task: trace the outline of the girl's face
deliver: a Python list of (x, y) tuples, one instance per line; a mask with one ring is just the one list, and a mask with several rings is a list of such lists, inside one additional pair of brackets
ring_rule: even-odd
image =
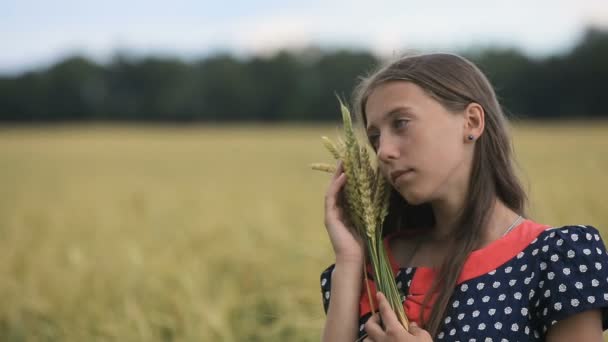
[(393, 81), (382, 84), (373, 90), (366, 103), (367, 127), (367, 134), (377, 154), (381, 171), (397, 191), (411, 204), (419, 204), (435, 200), (449, 195), (448, 191), (465, 191), (468, 181), (468, 176), (472, 158), (472, 144), (466, 144), (464, 115), (451, 112), (413, 83), (404, 81)]

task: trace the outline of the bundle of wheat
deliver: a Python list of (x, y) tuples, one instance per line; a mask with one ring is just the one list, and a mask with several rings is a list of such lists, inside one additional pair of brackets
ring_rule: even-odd
[[(371, 259), (371, 264), (374, 272), (377, 289), (385, 295), (395, 313), (405, 329), (408, 329), (408, 320), (405, 314), (400, 294), (397, 287), (392, 269), (383, 243), (382, 234), (383, 223), (388, 211), (390, 191), (390, 185), (380, 172), (378, 168), (373, 166), (375, 161), (370, 159), (367, 144), (359, 143), (354, 130), (350, 112), (341, 100), (340, 103), (344, 132), (344, 138), (335, 143), (327, 137), (322, 137), (324, 145), (336, 160), (342, 161), (347, 180), (344, 189), (344, 193), (346, 201), (345, 209), (357, 233), (365, 242), (367, 249), (366, 255)], [(317, 163), (311, 165), (313, 169), (328, 172), (335, 172), (336, 168), (332, 165)], [(368, 295), (371, 309), (375, 311), (371, 292), (368, 287)], [(364, 261), (365, 284), (368, 284)]]

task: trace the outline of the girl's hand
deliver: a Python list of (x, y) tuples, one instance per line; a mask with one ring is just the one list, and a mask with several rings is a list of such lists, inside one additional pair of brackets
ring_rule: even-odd
[(415, 323), (411, 322), (409, 326), (409, 332), (405, 330), (390, 307), (390, 305), (384, 295), (378, 291), (377, 296), (381, 318), (387, 330), (383, 330), (380, 324), (380, 319), (377, 313), (372, 315), (365, 325), (365, 329), (368, 335), (368, 337), (362, 341), (364, 342), (425, 342), (432, 341), (430, 334), (425, 330), (421, 328)]
[(363, 263), (363, 243), (360, 238), (356, 235), (354, 228), (348, 219), (344, 208), (346, 204), (342, 191), (347, 180), (343, 169), (342, 162), (340, 161), (330, 183), (325, 196), (325, 225), (336, 256), (336, 260), (352, 261), (359, 263)]

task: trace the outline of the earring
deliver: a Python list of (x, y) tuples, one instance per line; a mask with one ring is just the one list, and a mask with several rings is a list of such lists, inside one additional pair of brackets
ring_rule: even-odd
[(468, 137), (467, 137), (469, 141), (470, 141), (474, 140), (474, 136), (472, 135), (468, 135)]

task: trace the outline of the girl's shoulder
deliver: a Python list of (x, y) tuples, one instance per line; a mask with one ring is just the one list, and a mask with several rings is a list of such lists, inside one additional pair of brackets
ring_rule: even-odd
[(543, 230), (530, 244), (528, 249), (532, 249), (533, 255), (544, 255), (551, 254), (550, 252), (558, 253), (558, 256), (551, 255), (550, 258), (554, 259), (558, 258), (561, 253), (568, 259), (575, 259), (585, 257), (589, 257), (593, 255), (606, 256), (606, 248), (600, 232), (597, 228), (591, 225), (565, 225), (556, 227), (549, 227)]

